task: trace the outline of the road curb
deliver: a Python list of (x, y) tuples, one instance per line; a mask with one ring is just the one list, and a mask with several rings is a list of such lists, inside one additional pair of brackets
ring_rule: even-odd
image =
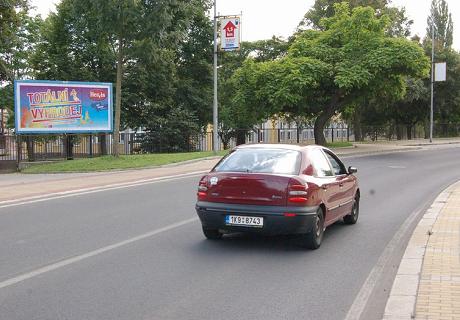
[(437, 220), (440, 213), (446, 204), (447, 200), (457, 184), (460, 182), (456, 182), (440, 193), (418, 223), (410, 239), (400, 264), (386, 305), (383, 320), (390, 320), (415, 319), (415, 310), (417, 299), (417, 295), (422, 272), (422, 268), (428, 242), (432, 233), (432, 229)]

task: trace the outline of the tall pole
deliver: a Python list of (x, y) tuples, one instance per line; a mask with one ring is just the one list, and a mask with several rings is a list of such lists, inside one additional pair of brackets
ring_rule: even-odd
[(217, 84), (217, 17), (216, 0), (214, 0), (214, 80), (214, 85), (213, 92), (214, 90), (213, 107), (213, 148), (214, 154), (217, 154), (218, 148), (218, 107)]
[(434, 115), (433, 117), (434, 109), (434, 67), (435, 69), (434, 56), (435, 52), (434, 49), (435, 45), (434, 38), (435, 33), (434, 30), (434, 22), (432, 22), (432, 47), (431, 74), (431, 98), (430, 119), (430, 143), (432, 143), (433, 135), (433, 127)]

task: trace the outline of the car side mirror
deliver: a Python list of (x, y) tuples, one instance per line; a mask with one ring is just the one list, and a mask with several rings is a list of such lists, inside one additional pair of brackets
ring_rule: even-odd
[(348, 166), (348, 173), (350, 174), (357, 173), (357, 171), (358, 171), (356, 167), (354, 167), (350, 166), (349, 168)]

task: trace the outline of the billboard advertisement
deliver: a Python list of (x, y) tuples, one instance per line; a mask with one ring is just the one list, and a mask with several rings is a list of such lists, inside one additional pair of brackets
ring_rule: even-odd
[(15, 101), (15, 128), (17, 134), (42, 133), (48, 134), (53, 133), (78, 133), (113, 132), (113, 106), (112, 83), (72, 82), (29, 80), (23, 81), (15, 81), (14, 91)]

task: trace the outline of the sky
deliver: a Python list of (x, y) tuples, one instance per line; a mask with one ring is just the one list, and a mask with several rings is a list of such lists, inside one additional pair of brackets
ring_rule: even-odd
[[(290, 36), (294, 31), (306, 12), (312, 7), (314, 0), (283, 0), (279, 1), (271, 0), (216, 0), (217, 4), (217, 11), (219, 15), (229, 15), (242, 14), (242, 40), (247, 41), (251, 41), (271, 38), (274, 35), (286, 38)], [(431, 0), (392, 0), (391, 5), (399, 7), (405, 7), (408, 17), (414, 21), (412, 28), (412, 34), (416, 34), (423, 38), (425, 36), (426, 22), (430, 10)], [(452, 15), (454, 26), (454, 48), (460, 50), (460, 19), (456, 20), (456, 17), (460, 17), (460, 0), (447, 0), (449, 11)], [(55, 4), (61, 0), (31, 0), (32, 5), (37, 6), (37, 12), (46, 17), (50, 10), (55, 11)]]

